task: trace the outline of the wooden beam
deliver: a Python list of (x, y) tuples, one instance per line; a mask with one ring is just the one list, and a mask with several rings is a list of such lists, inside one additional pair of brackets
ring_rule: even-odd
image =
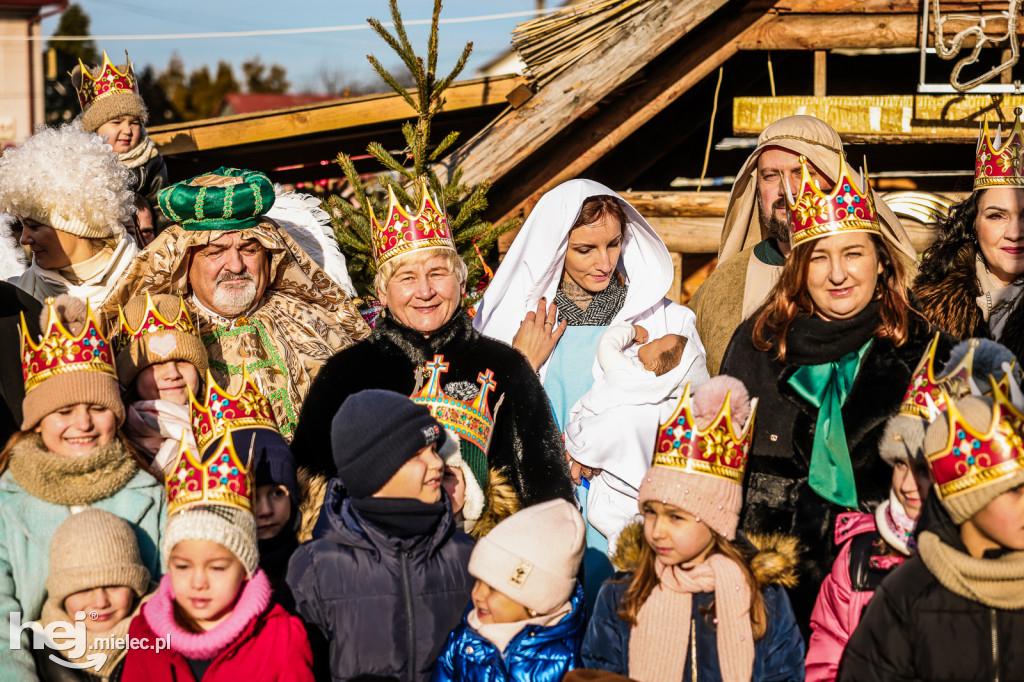
[[(810, 13), (833, 14), (837, 13), (856, 14), (869, 14), (920, 13), (922, 8), (922, 0), (777, 0), (772, 11), (779, 14), (790, 13)], [(1006, 0), (941, 0), (943, 12), (970, 13), (976, 14), (980, 11), (987, 13), (1005, 11), (1007, 6)]]
[[(164, 156), (289, 138), (358, 126), (400, 121), (416, 116), (414, 111), (398, 94), (380, 94), (312, 105), (153, 127), (147, 131)], [(445, 93), (444, 111), (454, 111), (482, 106), (506, 104), (506, 96), (526, 81), (522, 77), (513, 75), (469, 80), (454, 84)]]
[(677, 217), (725, 217), (728, 204), (729, 192), (696, 192), (665, 191), (661, 192), (619, 192), (620, 196), (632, 205), (642, 216)]
[(825, 97), (827, 85), (827, 52), (823, 50), (816, 50), (814, 53), (813, 91), (814, 97)]

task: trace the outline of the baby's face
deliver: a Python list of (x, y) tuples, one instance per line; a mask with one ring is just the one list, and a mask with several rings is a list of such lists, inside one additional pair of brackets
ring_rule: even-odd
[(86, 631), (96, 633), (109, 631), (125, 618), (131, 614), (135, 594), (129, 586), (106, 586), (74, 593), (66, 598), (64, 604), (66, 612), (74, 619), (76, 612), (82, 611), (86, 614), (84, 624)]
[(638, 356), (645, 369), (651, 371), (660, 376), (668, 372), (677, 365), (678, 361), (673, 365), (663, 367), (663, 355), (675, 346), (680, 343), (680, 336), (673, 334), (669, 334), (654, 339), (639, 347)]

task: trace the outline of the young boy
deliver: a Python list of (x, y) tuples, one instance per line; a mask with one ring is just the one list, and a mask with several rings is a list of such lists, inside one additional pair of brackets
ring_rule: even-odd
[(919, 555), (908, 559), (879, 586), (846, 650), (838, 680), (883, 680), (1024, 679), (1024, 652), (1019, 645), (1024, 623), (1024, 444), (1024, 418), (997, 389), (994, 401), (969, 396), (954, 402), (926, 431), (924, 447), (935, 488), (925, 503), (918, 527)]
[(450, 503), (442, 488), (443, 462), (437, 451), (445, 439), (445, 431), (426, 408), (397, 393), (379, 390), (365, 390), (347, 397), (331, 423), (332, 450), (339, 477), (330, 481), (313, 539), (299, 547), (290, 561), (285, 581), (314, 641), (314, 659), (318, 668), (329, 668), (332, 679), (343, 680), (362, 676), (375, 679), (427, 680), (448, 634), (458, 623), (474, 584), (466, 568), (473, 544), (469, 536), (455, 530)]

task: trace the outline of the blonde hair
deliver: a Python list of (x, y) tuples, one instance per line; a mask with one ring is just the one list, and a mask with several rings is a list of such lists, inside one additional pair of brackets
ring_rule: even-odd
[(424, 262), (438, 256), (442, 256), (446, 258), (448, 266), (457, 277), (461, 285), (466, 283), (468, 275), (468, 269), (466, 263), (458, 253), (448, 247), (426, 247), (396, 256), (382, 264), (377, 271), (374, 282), (377, 293), (386, 291), (389, 281), (402, 266)]

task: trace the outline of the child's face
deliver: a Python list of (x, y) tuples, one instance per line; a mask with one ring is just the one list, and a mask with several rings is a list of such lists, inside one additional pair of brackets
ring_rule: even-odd
[(661, 337), (654, 339), (639, 347), (638, 356), (645, 369), (654, 372), (658, 377), (673, 369), (675, 365), (669, 366), (664, 366), (664, 355), (680, 343), (680, 336), (673, 334), (667, 334)]
[(531, 617), (527, 609), (492, 587), (483, 581), (477, 580), (471, 594), (472, 601), (482, 624), (511, 623), (526, 620)]
[(64, 604), (65, 611), (74, 619), (75, 614), (80, 611), (86, 614), (84, 624), (86, 631), (96, 633), (107, 632), (131, 614), (135, 596), (132, 588), (124, 586), (106, 586), (74, 593), (66, 598)]
[(384, 486), (372, 496), (384, 498), (408, 498), (431, 504), (439, 502), (443, 492), (441, 488), (443, 461), (437, 453), (436, 444), (432, 444), (421, 450), (404, 464)]
[(466, 484), (463, 471), (460, 467), (445, 466), (442, 481), (442, 485), (445, 491), (449, 496), (452, 502), (453, 514), (457, 514), (465, 506), (465, 500)]
[(269, 539), (278, 535), (291, 518), (291, 499), (287, 488), (282, 485), (273, 484), (258, 486), (255, 491), (254, 504), (254, 512), (257, 523), (257, 535), (260, 540)]
[(897, 461), (893, 466), (892, 488), (897, 498), (909, 517), (916, 521), (921, 513), (922, 505), (927, 496), (931, 483), (930, 475), (926, 465), (912, 464), (902, 461)]
[(220, 544), (205, 540), (183, 540), (173, 547), (169, 559), (169, 572), (176, 604), (188, 621), (185, 625), (196, 631), (207, 631), (227, 618), (231, 613), (237, 598), (247, 577), (244, 566), (232, 552)]
[(116, 437), (117, 418), (113, 411), (106, 406), (84, 403), (80, 403), (59, 409), (46, 415), (34, 430), (41, 435), (43, 443), (49, 451), (62, 456), (74, 457), (88, 455), (96, 446), (108, 444)]
[(97, 129), (96, 134), (107, 138), (107, 143), (113, 147), (113, 151), (119, 154), (127, 152), (136, 147), (140, 143), (142, 126), (140, 121), (137, 117), (130, 115), (124, 115), (106, 122)]
[(666, 566), (673, 566), (689, 563), (701, 563), (709, 554), (713, 546), (713, 535), (709, 527), (693, 515), (675, 506), (647, 500), (644, 504), (643, 515), (643, 524), (645, 539), (654, 551), (658, 561)]
[(173, 360), (165, 362), (152, 364), (141, 371), (137, 377), (136, 382), (137, 392), (142, 400), (154, 400), (161, 399), (183, 405), (188, 404), (188, 388), (192, 391), (193, 395), (198, 395), (200, 378), (196, 367), (190, 363), (178, 360)]
[(1014, 551), (1024, 551), (1024, 484), (998, 496), (961, 526), (961, 536), (970, 553), (979, 558), (987, 549), (1006, 549)]

